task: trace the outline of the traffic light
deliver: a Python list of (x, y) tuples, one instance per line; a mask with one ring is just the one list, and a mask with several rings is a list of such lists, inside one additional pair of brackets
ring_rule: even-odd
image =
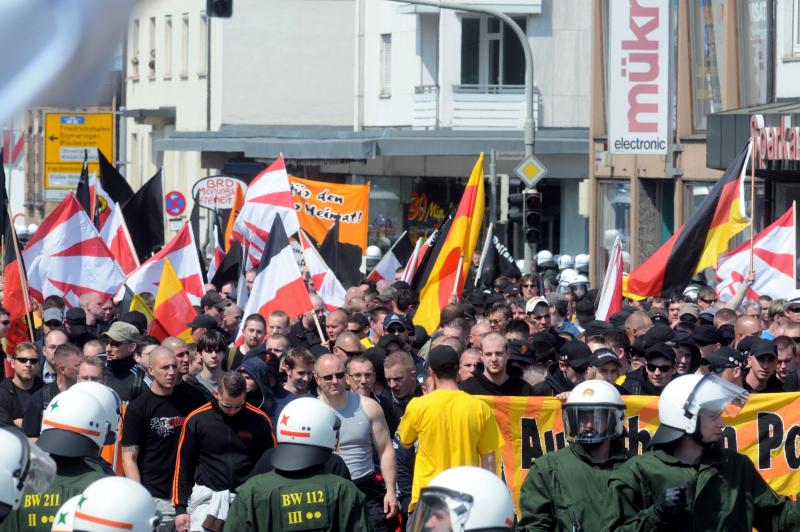
[(207, 17), (229, 18), (232, 16), (233, 6), (233, 0), (206, 0), (206, 13)]
[(523, 193), (524, 197), (523, 216), (523, 231), (526, 243), (535, 243), (539, 242), (541, 234), (542, 194), (533, 190), (525, 190)]
[(525, 194), (521, 193), (508, 194), (508, 207), (507, 218), (510, 223), (523, 223), (523, 217), (524, 195)]

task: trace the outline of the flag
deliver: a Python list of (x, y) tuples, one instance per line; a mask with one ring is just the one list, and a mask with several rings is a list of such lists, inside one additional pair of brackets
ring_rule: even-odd
[(695, 273), (715, 264), (718, 256), (728, 248), (729, 240), (748, 226), (749, 220), (744, 210), (744, 182), (753, 142), (748, 142), (747, 146), (743, 149), (714, 186), (707, 197), (687, 222), (663, 245), (628, 276), (624, 296), (636, 299), (652, 296), (670, 297), (686, 287)]
[(216, 210), (214, 211), (213, 226), (213, 247), (207, 273), (207, 278), (211, 281), (225, 258), (225, 251), (222, 244), (224, 236), (222, 236), (221, 232), (220, 215)]
[[(195, 235), (195, 247), (201, 269), (202, 278), (204, 284), (208, 282), (209, 275), (207, 272), (205, 261), (205, 254), (201, 247), (199, 235), (200, 235), (200, 209), (201, 207), (199, 202), (195, 202), (191, 211), (189, 219), (193, 235)], [(209, 223), (214, 224), (215, 220), (209, 220)], [(216, 216), (216, 209), (213, 214)]]
[[(24, 266), (17, 258), (20, 253), (19, 242), (11, 218), (7, 202), (4, 206), (2, 216), (4, 220), (3, 227), (4, 231), (3, 240), (3, 273), (4, 277), (3, 302), (4, 307), (8, 310), (10, 323), (7, 329), (5, 340), (6, 353), (11, 356), (17, 344), (31, 339), (27, 320), (32, 319), (26, 274)], [(4, 356), (5, 376), (13, 376), (10, 365)], [(3, 186), (2, 199), (5, 200), (5, 190)], [(3, 175), (2, 166), (0, 162), (0, 175)]]
[[(166, 259), (169, 260), (175, 270), (186, 293), (193, 305), (199, 305), (200, 299), (204, 293), (202, 273), (195, 246), (195, 239), (190, 225), (187, 221), (178, 232), (161, 250), (146, 261), (127, 278), (126, 285), (135, 295), (146, 291), (156, 295)], [(115, 301), (120, 301), (124, 296), (124, 290), (120, 290), (115, 297)]]
[[(796, 245), (795, 209), (793, 205), (789, 210), (754, 238), (753, 259), (753, 268), (756, 272), (755, 281), (746, 294), (745, 298), (755, 300), (764, 294), (776, 299), (784, 297), (795, 289), (795, 267)], [(721, 301), (727, 301), (734, 295), (747, 277), (750, 266), (750, 243), (749, 241), (720, 256), (717, 264), (714, 268), (716, 276), (719, 282), (715, 288)]]
[(380, 260), (367, 277), (373, 281), (385, 280), (391, 283), (395, 281), (395, 272), (398, 268), (406, 266), (414, 251), (415, 247), (411, 242), (407, 231), (404, 231), (394, 244)]
[(94, 222), (95, 206), (95, 200), (90, 185), (90, 179), (88, 171), (88, 155), (87, 150), (84, 150), (84, 158), (81, 173), (75, 193), (78, 201), (84, 209), (91, 220)]
[(128, 224), (130, 235), (139, 260), (143, 262), (152, 255), (153, 250), (164, 245), (165, 238), (163, 216), (164, 209), (162, 179), (162, 174), (160, 170), (147, 182), (128, 200), (122, 205), (123, 215)]
[(300, 228), (283, 156), (279, 156), (274, 162), (254, 178), (247, 190), (241, 211), (235, 219), (231, 237), (242, 244), (248, 252), (248, 260), (251, 266), (256, 267), (261, 257), (269, 234), (265, 228), (271, 227), (276, 214), (281, 220), (286, 234), (290, 236), (296, 233)]
[(153, 310), (148, 306), (142, 297), (138, 294), (134, 294), (131, 298), (128, 308), (130, 312), (136, 311), (142, 313), (146, 318), (148, 325), (154, 320)]
[(168, 259), (164, 259), (162, 272), (152, 314), (154, 319), (150, 324), (149, 333), (162, 341), (167, 337), (174, 336), (182, 339), (187, 342), (192, 342), (191, 331), (187, 324), (191, 322), (197, 314), (185, 292), (178, 275)]
[(227, 253), (231, 247), (233, 230), (235, 221), (241, 211), (244, 204), (244, 195), (242, 191), (242, 187), (237, 181), (232, 209), (229, 214), (223, 238), (224, 250)]
[(595, 315), (597, 320), (607, 321), (610, 316), (622, 310), (623, 270), (622, 244), (621, 239), (618, 235), (609, 255), (609, 261), (598, 302), (598, 306)]
[(518, 279), (522, 277), (521, 273), (515, 262), (513, 257), (505, 245), (495, 233), (494, 226), (490, 226), (490, 230), (487, 233), (486, 239), (478, 271), (479, 275), (476, 276), (476, 281), (486, 287), (490, 288), (494, 286), (494, 282), (497, 277), (503, 276), (512, 277)]
[(38, 302), (51, 295), (58, 295), (65, 299), (68, 306), (78, 306), (80, 296), (89, 293), (97, 293), (104, 301), (112, 296), (124, 282), (125, 276), (110, 250), (73, 193), (69, 193), (50, 215), (42, 223), (25, 247), (22, 253), (26, 268), (30, 291)]
[[(266, 320), (274, 310), (283, 310), (293, 317), (297, 317), (312, 309), (310, 298), (290, 245), (280, 216), (274, 216), (269, 238), (266, 243), (262, 258), (259, 264), (257, 274), (243, 314), (245, 317), (258, 312)], [(237, 345), (242, 342), (242, 329), (240, 329), (237, 339)]]
[(344, 306), (346, 292), (342, 285), (334, 273), (325, 262), (305, 232), (301, 229), (299, 233), (304, 255), (305, 264), (314, 286), (315, 291), (323, 301), (327, 310), (331, 311)]
[(423, 237), (418, 237), (415, 244), (414, 250), (406, 264), (402, 276), (402, 281), (410, 284), (416, 271), (417, 262), (423, 246)]
[(444, 242), (445, 237), (455, 214), (455, 210), (452, 206), (449, 211), (429, 237), (421, 249), (416, 266), (416, 270), (410, 283), (413, 290), (419, 291), (426, 283), (434, 266), (435, 258)]
[(127, 276), (140, 266), (140, 264), (131, 240), (120, 206), (117, 204), (110, 204), (108, 207), (108, 217), (106, 221), (102, 226), (100, 233), (104, 241), (110, 250), (112, 255), (119, 265), (123, 273)]
[(122, 205), (134, 196), (134, 192), (126, 180), (107, 159), (99, 148), (98, 150), (99, 172), (99, 182), (107, 195), (112, 201)]
[(209, 282), (215, 286), (219, 291), (225, 283), (232, 281), (238, 282), (240, 275), (243, 275), (243, 250), (241, 246), (238, 242), (233, 242), (228, 252), (224, 255), (213, 276), (209, 274)]
[(438, 328), (441, 308), (447, 305), (452, 294), (460, 297), (471, 262), (472, 255), (477, 245), (484, 214), (484, 192), (483, 153), (481, 153), (474, 167), (454, 217), (442, 245), (429, 260), (434, 263), (429, 278), (420, 293), (420, 303), (414, 317), (414, 324), (423, 326), (430, 335)]
[(340, 240), (340, 223), (338, 218), (331, 227), (319, 248), (319, 252), (323, 260), (329, 266), (345, 288), (349, 288), (358, 285), (362, 277), (360, 270), (362, 258), (362, 252), (360, 247), (356, 245), (345, 243)]

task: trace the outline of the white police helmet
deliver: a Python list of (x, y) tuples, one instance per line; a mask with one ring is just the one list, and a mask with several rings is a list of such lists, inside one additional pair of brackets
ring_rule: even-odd
[(96, 457), (105, 443), (108, 430), (105, 410), (98, 400), (84, 391), (70, 389), (55, 396), (44, 411), (40, 436), (37, 443), (44, 450), (55, 455), (69, 457)]
[(271, 456), (271, 460), (276, 470), (293, 471), (325, 463), (335, 448), (337, 439), (337, 433), (341, 423), (333, 410), (318, 399), (309, 396), (292, 400), (278, 415), (276, 429), (278, 445)]
[(73, 532), (74, 528), (74, 514), (82, 495), (79, 494), (67, 500), (58, 510), (55, 515), (52, 527), (51, 528), (51, 532)]
[(590, 256), (587, 254), (579, 254), (575, 256), (574, 265), (575, 269), (582, 273), (588, 273), (589, 266), (590, 260)]
[(119, 429), (122, 406), (122, 402), (119, 396), (114, 390), (107, 386), (97, 382), (91, 382), (87, 381), (77, 383), (70, 388), (71, 391), (81, 391), (87, 393), (95, 398), (103, 406), (106, 416), (106, 420), (109, 425), (109, 429), (105, 443), (110, 444), (115, 443)]
[(558, 266), (559, 270), (563, 270), (569, 268), (574, 268), (574, 261), (572, 256), (564, 254), (559, 256), (558, 261)]
[(667, 443), (675, 440), (686, 434), (692, 435), (699, 429), (698, 416), (701, 410), (708, 411), (728, 417), (733, 417), (739, 413), (749, 398), (749, 393), (744, 389), (713, 374), (704, 375), (690, 374), (671, 380), (660, 394), (658, 410), (660, 425), (652, 439), (650, 445)]
[(43, 492), (49, 487), (56, 475), (56, 464), (47, 454), (35, 444), (30, 443), (26, 436), (20, 431), (14, 427), (1, 427), (0, 432), (0, 485), (0, 523), (13, 510), (18, 508), (25, 491)]
[(548, 250), (540, 250), (536, 255), (536, 262), (538, 267), (543, 268), (547, 268), (556, 267), (555, 260), (552, 253)]
[(508, 488), (500, 478), (485, 469), (471, 466), (462, 466), (445, 470), (432, 479), (428, 485), (421, 490), (419, 499), (412, 515), (412, 521), (408, 530), (415, 532), (431, 530), (441, 530), (457, 532), (513, 530), (515, 525), (515, 514), (512, 496)]
[(620, 394), (614, 386), (608, 382), (597, 380), (588, 380), (577, 385), (572, 391), (562, 410), (563, 419), (567, 440), (571, 443), (597, 443), (621, 436), (624, 430), (625, 410), (625, 405)]
[(90, 484), (82, 493), (75, 509), (73, 523), (74, 529), (87, 532), (117, 532), (124, 530), (135, 532), (154, 532), (162, 519), (150, 493), (139, 483), (124, 477), (105, 477)]

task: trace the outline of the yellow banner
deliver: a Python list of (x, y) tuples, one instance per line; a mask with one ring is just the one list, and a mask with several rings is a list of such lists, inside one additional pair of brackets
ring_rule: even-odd
[[(800, 410), (795, 403), (800, 397), (800, 393), (780, 393), (776, 394), (753, 394), (743, 410), (736, 418), (726, 420), (728, 424), (723, 431), (723, 446), (737, 450), (750, 458), (763, 477), (778, 494), (794, 497), (800, 490), (800, 474), (796, 473), (800, 466)], [(566, 446), (560, 401), (550, 397), (496, 397), (482, 396), (483, 400), (493, 408), (505, 444), (499, 453), (506, 480), (517, 506), (519, 493), (530, 463), (545, 454)], [(647, 445), (658, 427), (658, 397), (646, 396), (625, 396), (628, 434), (626, 445), (631, 452), (640, 454)]]
[(359, 246), (364, 256), (366, 252), (368, 232), (369, 196), (370, 184), (361, 185), (339, 184), (303, 179), (289, 175), (289, 181), (292, 188), (295, 206), (301, 227), (320, 245), (337, 217), (339, 220), (340, 242)]

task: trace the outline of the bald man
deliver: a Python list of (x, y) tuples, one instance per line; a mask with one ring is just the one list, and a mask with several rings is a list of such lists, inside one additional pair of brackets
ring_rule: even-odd
[(642, 336), (654, 326), (649, 315), (643, 311), (639, 310), (632, 313), (625, 321), (625, 331), (630, 343), (632, 344), (638, 336)]
[[(345, 363), (341, 358), (334, 355), (324, 354), (317, 359), (314, 370), (320, 399), (335, 411), (341, 422), (339, 434), (340, 445), (337, 452), (344, 460), (350, 471), (353, 481), (366, 496), (370, 520), (375, 530), (388, 530), (386, 520), (394, 517), (398, 509), (398, 505), (395, 491), (396, 471), (395, 451), (392, 445), (388, 427), (381, 406), (374, 400), (347, 389)], [(386, 494), (381, 493), (375, 482), (375, 468), (372, 451), (376, 451), (380, 462), (380, 470), (385, 480)]]
[(102, 320), (103, 311), (102, 307), (103, 301), (100, 295), (95, 292), (89, 292), (80, 296), (79, 301), (80, 307), (83, 308), (86, 314), (86, 324), (90, 329), (94, 327), (97, 322)]
[(347, 359), (359, 355), (363, 352), (363, 347), (358, 336), (354, 333), (349, 331), (344, 331), (337, 336), (332, 352), (335, 355), (342, 359), (342, 361), (346, 363)]
[(190, 356), (188, 344), (183, 340), (177, 337), (171, 336), (166, 338), (161, 342), (161, 346), (168, 348), (175, 355), (178, 366), (178, 381), (182, 381), (185, 376), (189, 374)]
[(345, 310), (341, 309), (336, 309), (328, 314), (325, 323), (325, 329), (329, 342), (329, 348), (335, 345), (335, 341), (339, 335), (347, 330), (347, 323), (349, 316)]
[(737, 318), (734, 325), (735, 337), (735, 346), (738, 346), (739, 342), (748, 336), (760, 336), (761, 332), (761, 323), (760, 319), (753, 316), (743, 315)]

